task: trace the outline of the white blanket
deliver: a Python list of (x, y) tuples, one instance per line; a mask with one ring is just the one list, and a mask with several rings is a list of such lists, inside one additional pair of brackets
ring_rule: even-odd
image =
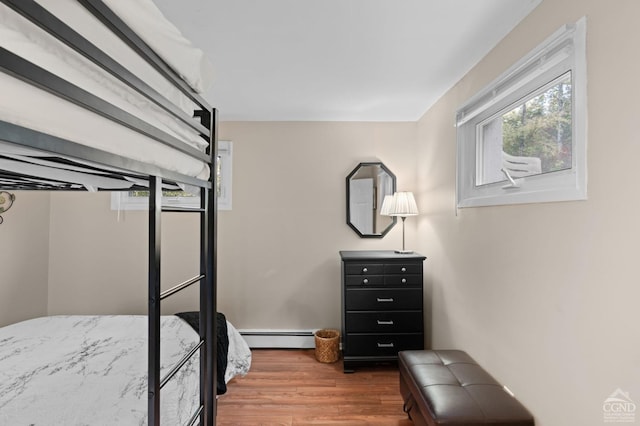
[[(109, 120), (0, 71), (0, 120), (12, 123), (125, 157), (151, 164), (186, 175), (206, 179), (210, 173), (208, 167), (201, 161)], [(105, 72), (6, 6), (0, 4), (0, 46), (37, 65), (136, 117), (159, 130), (203, 152), (207, 144), (196, 132), (168, 114), (159, 107)], [(78, 3), (72, 0), (41, 0), (42, 5), (84, 36), (190, 116), (195, 107), (185, 96), (131, 50)], [(145, 34), (158, 26), (173, 28), (165, 38), (175, 38), (176, 43), (168, 43), (161, 37), (165, 60), (170, 55), (184, 67), (186, 63), (193, 64), (195, 74), (209, 67), (199, 66), (203, 54), (178, 37), (177, 30), (165, 21), (157, 22), (152, 18), (143, 20), (151, 29), (135, 28)], [(128, 10), (123, 3), (151, 8), (146, 2), (116, 2), (122, 4), (116, 9)], [(206, 78), (195, 75), (190, 83), (199, 87)], [(184, 47), (183, 54), (177, 48), (180, 44)], [(190, 73), (186, 70), (181, 70), (182, 76)], [(163, 16), (151, 15), (159, 19)], [(197, 59), (186, 60), (192, 56)]]
[[(38, 318), (0, 328), (0, 425), (33, 426), (63, 425), (68, 426), (91, 425), (147, 425), (147, 316), (58, 316)], [(161, 391), (161, 424), (173, 426), (185, 424), (195, 411), (199, 403), (199, 361), (197, 353), (167, 384)], [(161, 321), (161, 378), (198, 342), (198, 335), (186, 322), (176, 316), (162, 316)], [(251, 355), (243, 340), (238, 341), (237, 330), (227, 323), (230, 343), (227, 375), (244, 374), (248, 371)]]

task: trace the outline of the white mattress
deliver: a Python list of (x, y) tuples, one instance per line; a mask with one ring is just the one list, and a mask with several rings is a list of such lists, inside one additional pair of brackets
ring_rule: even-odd
[[(189, 176), (206, 179), (210, 171), (205, 163), (84, 109), (11, 76), (0, 72), (0, 120), (16, 124), (122, 156), (154, 165)], [(0, 45), (18, 55), (139, 118), (160, 130), (203, 152), (207, 143), (192, 129), (185, 125), (90, 62), (2, 4), (0, 8)], [(151, 86), (190, 116), (196, 107), (192, 102), (114, 35), (75, 0), (39, 0), (40, 3), (134, 74)], [(163, 18), (158, 10), (156, 15), (150, 12), (156, 7), (148, 0), (142, 0), (135, 2), (111, 2), (121, 14), (124, 4), (133, 6), (133, 13), (139, 13), (140, 8), (146, 10), (147, 19), (140, 21), (150, 28), (145, 30), (138, 24), (136, 30), (149, 39), (149, 31), (155, 31), (165, 47), (162, 57), (167, 60), (173, 55), (179, 64), (175, 68), (183, 68), (179, 73), (187, 77), (189, 84), (200, 89), (206, 86), (208, 78), (202, 71), (211, 70), (201, 52), (179, 37), (179, 32)], [(192, 70), (185, 70), (185, 64), (190, 64)], [(183, 46), (181, 51), (175, 46)]]
[[(147, 425), (147, 316), (53, 316), (34, 319), (0, 328), (0, 424), (44, 426), (53, 425), (77, 426), (82, 425)], [(167, 384), (161, 391), (161, 424), (173, 426), (186, 423), (199, 405), (199, 361), (197, 353)], [(198, 342), (198, 335), (186, 322), (175, 316), (162, 316), (161, 321), (161, 378)], [(247, 374), (251, 355), (248, 347), (235, 328), (227, 322), (230, 345), (226, 380), (237, 374)]]

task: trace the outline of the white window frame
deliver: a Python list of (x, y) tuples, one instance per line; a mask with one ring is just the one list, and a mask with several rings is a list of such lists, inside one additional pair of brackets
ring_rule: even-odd
[(233, 143), (230, 141), (218, 141), (218, 154), (219, 168), (218, 181), (219, 185), (218, 196), (218, 210), (224, 210), (228, 211), (232, 210), (232, 168), (233, 164), (232, 160), (233, 156)]
[[(587, 113), (586, 18), (582, 17), (578, 22), (564, 26), (458, 109), (456, 116), (457, 138), (457, 171), (456, 194), (458, 208), (511, 204), (580, 200), (587, 199)], [(480, 157), (477, 150), (480, 124), (522, 101), (527, 96), (570, 70), (572, 79), (572, 165), (569, 169), (516, 179), (514, 185), (504, 181), (485, 185), (476, 185), (477, 170)]]
[[(232, 157), (233, 145), (231, 141), (218, 141), (218, 161), (216, 167), (219, 166), (219, 170), (212, 170), (211, 173), (216, 173), (218, 177), (218, 181), (220, 186), (218, 194), (218, 210), (232, 210)], [(111, 196), (111, 210), (148, 210), (148, 196), (141, 197), (131, 196), (128, 191), (114, 191)], [(163, 205), (168, 206), (194, 208), (200, 207), (200, 195), (191, 197), (163, 197)]]

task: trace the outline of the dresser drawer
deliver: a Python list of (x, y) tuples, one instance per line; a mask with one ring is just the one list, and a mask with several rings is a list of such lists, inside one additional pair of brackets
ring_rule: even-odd
[(381, 286), (385, 285), (385, 275), (347, 275), (345, 278), (345, 286), (350, 287), (377, 286)]
[(348, 287), (364, 287), (368, 286), (373, 287), (378, 286), (409, 287), (413, 287), (422, 286), (422, 275), (347, 275), (345, 278), (345, 285)]
[(347, 312), (345, 320), (346, 322), (346, 328), (349, 332), (356, 333), (387, 333), (410, 332), (423, 332), (423, 315), (422, 311), (378, 311), (376, 312), (368, 311), (362, 312)]
[(345, 308), (347, 311), (354, 310), (373, 310), (377, 311), (382, 310), (422, 310), (423, 302), (421, 289), (406, 289), (362, 288), (347, 288), (345, 292)]
[(384, 274), (422, 274), (422, 263), (396, 263), (392, 264), (384, 264)]
[(381, 263), (346, 263), (344, 273), (347, 275), (380, 275), (384, 274), (385, 265)]
[(423, 349), (424, 345), (424, 338), (422, 333), (408, 333), (406, 334), (355, 334), (346, 336), (346, 350), (345, 354), (349, 356), (357, 356), (361, 355), (372, 356), (397, 356), (398, 351)]
[(422, 286), (422, 275), (385, 275), (384, 278), (385, 285), (390, 286), (409, 286), (411, 287)]

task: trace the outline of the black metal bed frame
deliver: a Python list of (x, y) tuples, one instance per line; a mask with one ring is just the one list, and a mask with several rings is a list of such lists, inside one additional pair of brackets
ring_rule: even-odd
[[(207, 163), (210, 169), (210, 176), (207, 181), (187, 176), (149, 164), (116, 155), (4, 121), (0, 121), (0, 140), (50, 153), (52, 157), (67, 157), (91, 162), (94, 168), (110, 167), (122, 170), (122, 174), (148, 180), (149, 184), (148, 305), (148, 425), (160, 425), (160, 389), (198, 352), (200, 357), (200, 404), (187, 425), (215, 425), (216, 407), (216, 362), (217, 356), (216, 321), (217, 203), (214, 166), (217, 160), (217, 111), (187, 85), (173, 70), (100, 0), (77, 0), (159, 72), (202, 109), (193, 112), (198, 121), (185, 114), (163, 96), (46, 10), (33, 0), (0, 0), (5, 4), (166, 111), (201, 134), (209, 144), (208, 152), (203, 153), (120, 109), (8, 51), (0, 47), (0, 70), (46, 91)], [(200, 283), (200, 340), (165, 377), (160, 377), (160, 301), (196, 283)], [(194, 212), (200, 215), (200, 270), (198, 275), (161, 292), (160, 286), (161, 238), (161, 212)], [(162, 182), (183, 183), (200, 187), (200, 207), (195, 209), (162, 207)], [(15, 185), (0, 184), (4, 189), (56, 189), (37, 185), (31, 186), (17, 175)], [(115, 176), (113, 170), (109, 170), (111, 177)]]

